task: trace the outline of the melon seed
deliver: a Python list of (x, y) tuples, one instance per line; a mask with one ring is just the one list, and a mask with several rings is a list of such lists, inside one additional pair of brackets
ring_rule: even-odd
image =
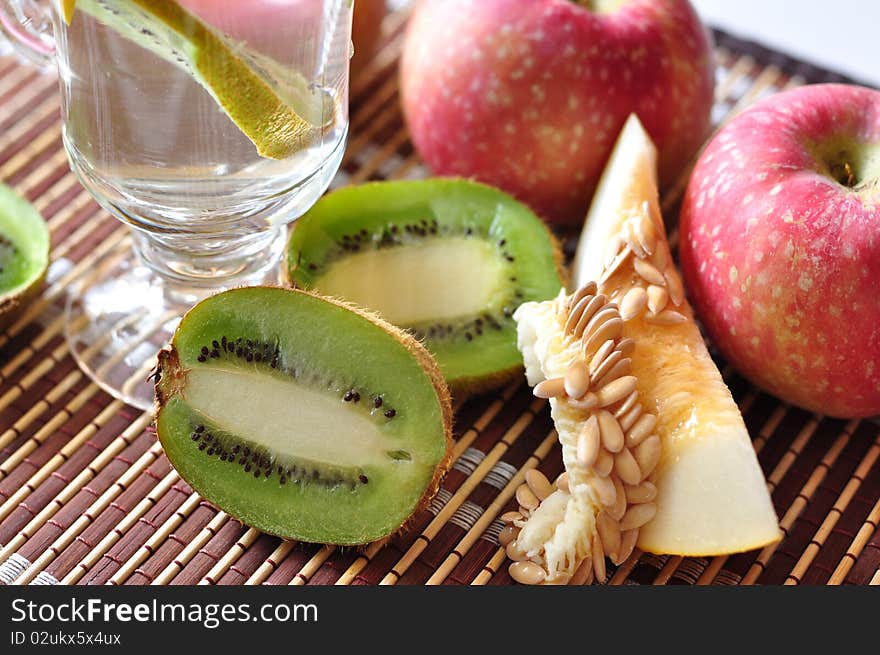
[(657, 506), (653, 503), (632, 505), (620, 521), (620, 529), (625, 531), (639, 528), (648, 523), (656, 514)]
[(633, 355), (635, 348), (635, 339), (627, 337), (620, 340), (618, 344), (617, 349), (622, 353), (624, 357), (630, 357)]
[(576, 455), (578, 463), (585, 468), (591, 468), (595, 463), (598, 455), (600, 443), (600, 431), (596, 414), (590, 416), (581, 429), (578, 437)]
[(623, 448), (624, 442), (624, 435), (616, 419), (606, 410), (600, 410), (595, 414), (601, 435), (603, 447), (612, 453), (617, 453)]
[(588, 390), (590, 386), (590, 377), (586, 363), (581, 359), (577, 359), (568, 369), (564, 378), (564, 386), (566, 394), (571, 398), (576, 399), (581, 398)]
[(648, 296), (642, 287), (633, 287), (626, 293), (621, 302), (620, 309), (620, 315), (623, 321), (627, 321), (631, 320), (640, 314), (648, 301)]
[(613, 455), (606, 450), (600, 449), (599, 453), (594, 464), (593, 468), (596, 473), (602, 477), (608, 477), (613, 469), (614, 461)]
[(617, 521), (610, 517), (608, 513), (603, 511), (599, 513), (596, 522), (596, 526), (604, 551), (611, 556), (619, 552), (621, 541), (621, 532)]
[(504, 527), (499, 533), (498, 538), (498, 542), (502, 547), (506, 547), (515, 540), (521, 530), (514, 525), (510, 524)]
[(633, 504), (639, 504), (653, 501), (657, 494), (657, 489), (655, 485), (649, 481), (644, 481), (635, 486), (626, 487), (626, 498), (628, 503)]
[(640, 403), (636, 403), (628, 412), (619, 418), (620, 426), (627, 433), (640, 417), (643, 411), (642, 407)]
[(573, 304), (572, 308), (569, 312), (568, 317), (564, 326), (564, 331), (567, 335), (573, 333), (576, 325), (584, 314), (585, 310), (595, 299), (593, 296), (585, 296)]
[(665, 271), (665, 279), (669, 292), (671, 301), (677, 306), (681, 305), (684, 299), (684, 291), (681, 280), (677, 273), (671, 267)]
[(661, 286), (665, 285), (666, 281), (662, 273), (649, 262), (642, 259), (634, 259), (634, 268), (636, 273), (643, 279), (650, 284)]
[(525, 475), (525, 480), (528, 487), (541, 502), (553, 492), (553, 487), (545, 475), (537, 469), (529, 469)]
[(597, 533), (594, 537), (592, 552), (592, 559), (593, 569), (595, 573), (596, 580), (601, 583), (605, 583), (606, 573), (604, 547)]
[(646, 321), (652, 324), (663, 326), (677, 325), (687, 321), (687, 317), (677, 311), (671, 310), (665, 310), (656, 315), (650, 315), (646, 316)]
[(594, 352), (594, 349), (609, 339), (615, 339), (620, 338), (623, 326), (623, 322), (618, 316), (602, 323), (600, 327), (586, 340), (583, 346), (583, 350), (586, 355)]
[(614, 482), (610, 478), (594, 475), (590, 482), (598, 500), (604, 507), (613, 507), (617, 499), (617, 494)]
[(666, 307), (669, 299), (669, 294), (666, 288), (653, 284), (648, 287), (647, 294), (647, 304), (651, 313), (658, 314)]
[(626, 437), (626, 444), (628, 448), (633, 448), (639, 445), (646, 437), (650, 435), (656, 425), (657, 416), (650, 413), (643, 413), (627, 432)]
[(635, 376), (630, 376), (621, 377), (612, 381), (598, 391), (597, 395), (600, 407), (606, 407), (615, 403), (625, 398), (636, 389), (637, 380)]
[(615, 565), (619, 566), (628, 559), (634, 550), (638, 539), (639, 529), (635, 528), (622, 532), (620, 550), (616, 558), (612, 560)]
[(595, 386), (600, 388), (605, 387), (608, 383), (621, 377), (630, 374), (632, 361), (630, 358), (623, 358), (616, 362), (612, 368), (600, 378), (595, 381)]
[(627, 499), (625, 493), (625, 489), (623, 484), (618, 476), (612, 476), (612, 480), (614, 484), (615, 494), (615, 501), (612, 506), (607, 509), (608, 513), (614, 520), (619, 521), (625, 513), (627, 508)]
[(569, 582), (570, 585), (584, 585), (589, 584), (593, 581), (592, 558), (588, 557), (582, 561)]
[(519, 561), (512, 564), (509, 568), (509, 573), (514, 580), (522, 584), (534, 585), (539, 584), (545, 580), (547, 575), (543, 568), (533, 562), (525, 561)]
[(634, 221), (633, 230), (639, 244), (644, 252), (648, 255), (652, 255), (655, 250), (657, 242), (657, 237), (655, 228), (652, 222), (648, 216), (642, 216), (641, 218)]
[(521, 520), (525, 517), (518, 511), (507, 511), (499, 517), (502, 522), (507, 523), (511, 523)]
[(635, 485), (641, 481), (642, 477), (639, 466), (629, 449), (625, 448), (615, 456), (614, 469), (624, 484)]
[(596, 377), (600, 367), (606, 359), (611, 355), (615, 348), (615, 340), (609, 339), (604, 342), (597, 350), (590, 362), (589, 369), (589, 373), (592, 378)]
[(601, 294), (592, 298), (590, 302), (582, 311), (575, 325), (572, 330), (572, 334), (577, 338), (581, 338), (585, 333), (587, 325), (592, 321), (596, 314), (602, 310), (606, 305), (607, 301), (607, 297)]
[(660, 437), (655, 434), (647, 438), (638, 446), (634, 449), (633, 454), (638, 464), (643, 478), (649, 477), (659, 462), (661, 451)]
[(594, 393), (588, 392), (579, 399), (569, 399), (568, 401), (570, 405), (578, 409), (585, 410), (589, 410), (598, 406), (598, 398)]
[(556, 488), (567, 493), (571, 492), (569, 491), (569, 479), (568, 472), (563, 472), (558, 476), (554, 482)]
[(521, 484), (516, 491), (516, 499), (520, 506), (528, 510), (534, 511), (539, 506), (539, 499), (531, 490), (527, 484)]
[(623, 358), (623, 354), (618, 350), (614, 350), (602, 361), (599, 363), (591, 373), (592, 380), (595, 382), (604, 378), (609, 371)]
[(533, 389), (533, 393), (535, 397), (546, 399), (562, 396), (565, 392), (564, 383), (564, 378), (560, 377), (545, 380), (537, 384)]
[(509, 543), (505, 548), (507, 557), (515, 562), (519, 562), (527, 560), (527, 554), (519, 547), (518, 542), (515, 540)]

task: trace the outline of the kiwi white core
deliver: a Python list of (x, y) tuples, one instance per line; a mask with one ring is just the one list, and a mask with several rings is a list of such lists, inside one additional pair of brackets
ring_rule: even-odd
[[(363, 407), (347, 404), (341, 398), (290, 379), (267, 375), (262, 372), (212, 366), (194, 368), (188, 372), (184, 396), (189, 406), (212, 424), (232, 434), (261, 445), (278, 454), (345, 467), (360, 467), (389, 461), (386, 452), (396, 449), (391, 441), (383, 435), (378, 424)], [(282, 431), (277, 426), (290, 426)]]
[(412, 243), (395, 248), (372, 250), (345, 257), (334, 263), (315, 282), (314, 286), (327, 295), (344, 297), (358, 305), (371, 308), (394, 324), (406, 326), (429, 321), (433, 322), (480, 314), (502, 302), (506, 277), (505, 264), (494, 245), (483, 240), (463, 237), (452, 237)]

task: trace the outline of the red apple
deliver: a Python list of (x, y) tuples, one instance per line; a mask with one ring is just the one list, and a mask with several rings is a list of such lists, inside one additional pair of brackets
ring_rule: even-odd
[(512, 193), (548, 220), (580, 224), (615, 139), (629, 113), (636, 112), (659, 149), (661, 183), (671, 182), (709, 133), (715, 68), (708, 34), (687, 0), (421, 0), (410, 20), (402, 57), (401, 86), (404, 112), (416, 149), (437, 174), (474, 177)]
[(712, 140), (696, 166), (683, 202), (681, 217), (681, 261), (690, 295), (707, 330), (726, 358), (757, 385), (796, 405), (830, 416), (857, 417), (880, 413), (880, 92), (848, 85), (814, 85), (772, 96), (737, 117)]

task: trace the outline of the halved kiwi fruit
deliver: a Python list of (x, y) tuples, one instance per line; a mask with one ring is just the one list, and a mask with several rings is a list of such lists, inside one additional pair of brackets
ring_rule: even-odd
[(522, 302), (552, 298), (563, 284), (558, 245), (543, 223), (525, 206), (493, 187), (457, 179), (433, 179), (429, 180), (382, 182), (344, 188), (327, 195), (295, 223), (288, 246), (286, 273), (291, 285), (342, 298), (373, 311), (419, 338), (434, 355), (454, 392), (484, 390), (506, 382), (522, 370), (522, 360), (516, 346), (516, 327), (511, 315)]
[(26, 200), (6, 185), (0, 184), (0, 328), (6, 326), (23, 306), (39, 292), (48, 268), (50, 241), (49, 229), (39, 212)]
[(296, 290), (255, 286), (227, 291), (201, 302), (184, 317), (169, 347), (160, 353), (156, 374), (157, 434), (171, 463), (184, 479), (204, 497), (243, 522), (271, 534), (310, 542), (351, 545), (370, 542), (393, 534), (432, 496), (451, 457), (452, 412), (448, 391), (434, 360), (414, 338), (381, 320), (339, 302)]
[(78, 11), (85, 12), (125, 37), (184, 70), (202, 85), (256, 147), (260, 156), (282, 160), (305, 147), (334, 119), (333, 101), (318, 89), (310, 87), (305, 79), (293, 70), (245, 48), (206, 24), (174, 0), (65, 0), (61, 10), (69, 23)]

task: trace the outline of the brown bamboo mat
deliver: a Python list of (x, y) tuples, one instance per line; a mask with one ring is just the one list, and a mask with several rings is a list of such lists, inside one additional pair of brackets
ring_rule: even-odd
[[(41, 298), (0, 339), (0, 581), (4, 584), (510, 584), (503, 552), (498, 545), (499, 515), (513, 506), (512, 495), (528, 469), (538, 467), (552, 479), (561, 471), (561, 455), (544, 401), (534, 399), (523, 383), (466, 402), (457, 410), (455, 464), (429, 508), (417, 515), (411, 530), (383, 546), (358, 550), (285, 542), (250, 529), (200, 499), (172, 470), (151, 430), (151, 417), (110, 398), (81, 373), (66, 351), (61, 310), (66, 292), (77, 276), (94, 269), (100, 257), (118, 257), (127, 244), (126, 228), (99, 209), (70, 173), (60, 141), (56, 79), (0, 57), (0, 177), (33, 201), (50, 223), (54, 250), (48, 285)], [(880, 465), (880, 428), (876, 422), (833, 420), (792, 408), (757, 390), (722, 363), (722, 369), (747, 421), (785, 533), (785, 541), (761, 551), (714, 559), (653, 556), (636, 552), (624, 564), (609, 570), (608, 584), (880, 584)], [(384, 45), (352, 89), (352, 136), (336, 186), (378, 179), (424, 176), (426, 172), (411, 147), (399, 112), (396, 68), (405, 16), (397, 13), (386, 18)], [(827, 72), (719, 33), (717, 53), (719, 65), (715, 119), (720, 124), (761, 96), (803, 83), (840, 79)], [(686, 175), (662, 199), (667, 218), (673, 224)]]

